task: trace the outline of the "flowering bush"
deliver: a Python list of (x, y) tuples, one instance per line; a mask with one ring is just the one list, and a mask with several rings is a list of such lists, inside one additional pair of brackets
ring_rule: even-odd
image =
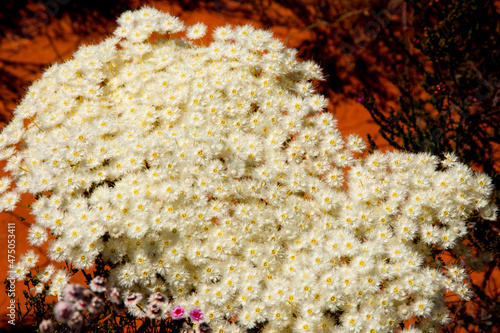
[[(430, 154), (375, 153), (361, 159), (364, 144), (356, 135), (343, 140), (332, 115), (323, 111), (328, 101), (314, 91), (314, 81), (323, 78), (317, 64), (296, 59), (296, 50), (286, 48), (268, 32), (247, 26), (217, 28), (208, 47), (199, 41), (207, 29), (201, 23), (188, 28), (185, 39), (175, 37), (185, 27), (177, 18), (145, 6), (139, 11), (123, 13), (114, 35), (97, 45), (81, 47), (70, 60), (47, 69), (41, 80), (34, 83), (15, 112), (15, 116), (0, 136), (0, 145), (16, 187), (9, 191), (11, 178), (1, 179), (0, 210), (13, 210), (23, 191), (37, 195), (31, 210), (36, 220), (30, 231), (29, 242), (38, 247), (50, 238), (49, 255), (53, 260), (70, 262), (77, 269), (88, 269), (100, 255), (110, 266), (110, 284), (135, 299), (126, 303), (129, 312), (140, 318), (145, 317), (146, 299), (136, 295), (160, 292), (168, 296), (159, 313), (183, 317), (185, 309), (198, 309), (190, 316), (204, 320), (217, 332), (240, 332), (265, 322), (264, 332), (391, 331), (413, 316), (418, 320), (415, 331), (434, 327), (451, 320), (442, 303), (443, 293), (451, 291), (463, 298), (469, 297), (465, 272), (459, 265), (442, 266), (432, 255), (434, 249), (455, 247), (466, 232), (465, 220), (477, 210), (486, 218), (495, 218), (496, 208), (489, 203), (492, 186), (489, 177), (472, 171), (447, 153), (442, 161)], [(62, 272), (52, 278), (50, 293), (61, 296), (68, 279)], [(33, 253), (16, 266), (20, 280), (37, 261)], [(152, 43), (152, 33), (162, 36)]]

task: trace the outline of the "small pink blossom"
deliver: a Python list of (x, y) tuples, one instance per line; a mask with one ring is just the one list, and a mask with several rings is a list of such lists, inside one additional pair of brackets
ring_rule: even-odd
[(148, 304), (146, 312), (149, 318), (153, 319), (157, 319), (161, 318), (163, 312), (159, 303), (155, 302)]
[(72, 317), (72, 315), (74, 311), (73, 304), (65, 301), (64, 301), (57, 303), (54, 308), (54, 312), (56, 320), (63, 323), (67, 323)]
[(149, 302), (152, 303), (154, 302), (159, 303), (164, 303), (167, 301), (167, 297), (161, 293), (160, 292), (156, 292), (156, 293), (151, 294), (149, 298)]
[(100, 293), (105, 291), (107, 287), (107, 283), (105, 279), (101, 276), (97, 276), (90, 282), (89, 286), (92, 291)]
[(121, 304), (122, 302), (122, 295), (121, 291), (117, 288), (111, 288), (107, 290), (107, 295), (109, 300), (114, 304)]
[(174, 319), (179, 319), (184, 317), (185, 311), (183, 307), (181, 306), (177, 306), (176, 308), (175, 306), (171, 312), (171, 317)]
[(100, 297), (96, 296), (91, 300), (89, 307), (88, 306), (88, 311), (91, 313), (98, 313), (102, 311), (104, 307), (104, 302)]
[(191, 319), (196, 322), (203, 320), (204, 316), (202, 310), (198, 309), (193, 309), (192, 311), (191, 309), (190, 315)]
[(84, 320), (82, 315), (79, 311), (75, 311), (71, 316), (70, 320), (67, 323), (67, 324), (73, 331), (77, 331), (82, 327), (83, 323)]
[(129, 306), (127, 307), (132, 307), (136, 305), (137, 303), (141, 301), (143, 297), (142, 294), (138, 293), (129, 293), (125, 300), (125, 305)]
[(63, 292), (63, 296), (65, 301), (69, 302), (74, 303), (83, 298), (84, 294), (84, 287), (80, 285), (76, 284), (68, 284), (65, 288)]
[(84, 299), (81, 299), (74, 303), (74, 308), (79, 311), (86, 311), (89, 306), (89, 302)]

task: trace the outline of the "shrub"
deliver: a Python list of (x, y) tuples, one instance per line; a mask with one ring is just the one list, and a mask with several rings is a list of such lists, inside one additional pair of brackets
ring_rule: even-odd
[[(176, 36), (185, 26), (176, 18), (145, 6), (138, 11), (124, 13), (113, 36), (97, 45), (81, 47), (66, 63), (53, 65), (30, 89), (0, 137), (1, 151), (17, 187), (7, 192), (11, 179), (4, 179), (0, 210), (13, 210), (22, 191), (37, 195), (31, 210), (36, 220), (30, 231), (29, 242), (38, 247), (50, 238), (49, 257), (85, 271), (102, 259), (107, 266), (111, 286), (121, 288), (124, 295), (138, 293), (148, 295), (160, 292), (170, 300), (161, 304), (161, 313), (181, 316), (180, 309), (201, 309), (205, 321), (217, 332), (239, 332), (262, 325), (265, 332), (306, 331), (384, 331), (397, 328), (412, 317), (417, 319), (416, 327), (424, 330), (450, 321), (442, 300), (445, 292), (453, 292), (463, 298), (470, 297), (465, 271), (457, 265), (446, 266), (432, 255), (439, 248), (453, 248), (466, 233), (465, 218), (478, 211), (485, 218), (495, 218), (496, 208), (488, 202), (492, 190), (491, 179), (457, 162), (455, 157), (447, 153), (443, 160), (426, 153), (376, 152), (362, 159), (364, 144), (356, 135), (343, 140), (330, 113), (323, 112), (328, 100), (314, 92), (314, 81), (322, 79), (320, 68), (312, 62), (296, 60), (296, 50), (286, 48), (268, 32), (247, 26), (217, 28), (208, 47), (201, 42), (207, 28), (201, 23), (188, 28), (185, 39)], [(129, 303), (128, 312), (138, 318), (146, 317), (146, 297)], [(69, 279), (60, 277), (51, 283), (50, 294), (60, 296)], [(17, 264), (19, 280), (35, 265), (36, 257)]]

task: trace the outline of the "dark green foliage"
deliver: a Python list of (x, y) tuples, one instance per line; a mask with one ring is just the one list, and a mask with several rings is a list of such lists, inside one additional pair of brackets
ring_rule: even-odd
[[(374, 120), (380, 127), (380, 134), (394, 147), (414, 152), (429, 152), (435, 154), (454, 152), (463, 163), (487, 173), (492, 177), (495, 187), (495, 204), (500, 203), (500, 17), (492, 1), (447, 1), (433, 2), (411, 1), (407, 2), (415, 9), (414, 37), (411, 46), (416, 49), (413, 54), (405, 53), (407, 68), (399, 76), (395, 74), (393, 82), (401, 92), (397, 106), (386, 111), (369, 90), (365, 90), (364, 106), (369, 110)], [(487, 292), (487, 282), (491, 280), (495, 267), (500, 267), (500, 238), (498, 234), (499, 221), (486, 221), (477, 216), (469, 220), (470, 231), (466, 243), (471, 249), (471, 253), (485, 266), (468, 267), (469, 271), (480, 270), (486, 277), (481, 285), (473, 285), (474, 297), (470, 304), (474, 304), (473, 311), (467, 311), (464, 302), (449, 302), (449, 308), (454, 314), (454, 321), (441, 331), (454, 332), (462, 328), (468, 331), (491, 332), (494, 324), (500, 322), (499, 291)], [(458, 261), (462, 260), (460, 254), (450, 253)]]
[[(35, 326), (37, 322), (41, 322), (45, 318), (45, 314), (51, 312), (52, 308), (52, 304), (46, 303), (46, 294), (35, 295), (31, 292), (31, 288), (33, 288), (41, 281), (30, 273), (29, 272), (23, 284), (28, 288), (22, 292), (26, 300), (25, 304), (26, 308), (25, 312), (21, 312), (21, 304), (18, 299), (16, 306), (16, 316), (15, 321), (20, 327), (16, 328), (24, 331), (33, 331)], [(4, 283), (7, 292), (9, 289), (10, 283), (8, 279), (5, 279)], [(45, 290), (48, 291), (48, 285), (45, 285)]]

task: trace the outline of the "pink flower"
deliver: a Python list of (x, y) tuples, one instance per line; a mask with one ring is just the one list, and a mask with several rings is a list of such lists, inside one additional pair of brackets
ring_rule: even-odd
[(175, 306), (171, 312), (171, 317), (174, 319), (179, 319), (184, 317), (185, 311), (183, 307), (181, 306), (177, 306), (176, 308)]
[(87, 308), (89, 307), (89, 302), (83, 299), (81, 299), (74, 303), (74, 308), (79, 311), (83, 311), (88, 309)]
[(83, 298), (82, 298), (86, 303), (90, 303), (93, 298), (95, 295), (91, 290), (87, 289), (86, 288), (83, 292)]
[(88, 311), (91, 313), (98, 313), (102, 311), (104, 307), (104, 302), (100, 297), (96, 296), (92, 299), (92, 300), (88, 308)]
[(149, 300), (149, 302), (154, 303), (152, 302), (161, 303), (165, 303), (167, 300), (166, 296), (159, 292), (157, 292), (150, 295)]
[(114, 304), (121, 304), (122, 302), (122, 295), (121, 291), (117, 288), (111, 288), (107, 290), (107, 295), (109, 300)]
[(80, 285), (76, 284), (68, 284), (65, 288), (63, 292), (64, 300), (73, 303), (83, 298), (84, 294), (84, 287)]
[(89, 285), (91, 290), (95, 292), (103, 292), (105, 291), (107, 287), (107, 283), (105, 279), (101, 276), (97, 276), (93, 278)]
[(54, 308), (54, 312), (56, 320), (63, 323), (67, 323), (72, 317), (72, 315), (74, 311), (73, 304), (65, 301), (56, 304)]
[(197, 322), (203, 320), (204, 316), (202, 310), (198, 309), (194, 309), (190, 311), (190, 316), (192, 320)]
[(72, 330), (74, 332), (79, 330), (83, 324), (83, 320), (84, 320), (82, 315), (79, 311), (75, 311), (71, 316), (70, 320), (67, 323), (67, 324)]
[(129, 306), (127, 307), (132, 307), (134, 306), (141, 301), (143, 297), (142, 294), (138, 293), (129, 293), (125, 300), (125, 305)]
[(161, 318), (162, 314), (162, 310), (160, 305), (156, 302), (152, 302), (154, 303), (149, 303), (146, 311), (149, 318), (153, 319), (157, 319)]

